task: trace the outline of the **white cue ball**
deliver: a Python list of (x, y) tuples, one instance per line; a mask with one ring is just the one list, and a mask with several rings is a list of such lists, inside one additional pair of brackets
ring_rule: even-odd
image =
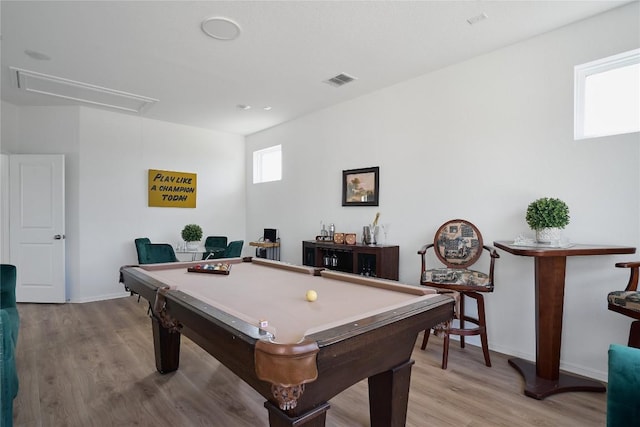
[(308, 290), (306, 293), (306, 297), (307, 301), (312, 302), (316, 300), (318, 295), (317, 296), (317, 292), (313, 290)]

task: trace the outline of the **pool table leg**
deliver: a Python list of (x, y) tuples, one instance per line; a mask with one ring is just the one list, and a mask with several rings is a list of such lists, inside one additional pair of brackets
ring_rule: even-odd
[(398, 427), (405, 426), (406, 420), (411, 371), (414, 361), (411, 360), (390, 370), (373, 376), (368, 379), (369, 389), (369, 395), (370, 417), (371, 427)]
[(287, 415), (275, 405), (268, 401), (264, 405), (267, 409), (269, 413), (269, 423), (270, 427), (295, 427), (299, 426), (310, 427), (324, 427), (326, 420), (326, 413), (330, 406), (327, 402), (324, 403), (299, 416), (294, 417), (290, 417)]
[(155, 357), (157, 371), (163, 374), (176, 371), (179, 365), (180, 343), (180, 333), (176, 331), (171, 331), (167, 328), (163, 327), (161, 323), (155, 315), (151, 316), (153, 334)]

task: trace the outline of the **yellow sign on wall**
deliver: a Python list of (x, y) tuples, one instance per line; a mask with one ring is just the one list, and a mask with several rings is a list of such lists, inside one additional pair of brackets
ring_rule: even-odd
[(197, 175), (193, 173), (188, 173), (149, 169), (148, 176), (148, 186), (149, 190), (148, 201), (148, 206), (153, 207), (167, 207), (196, 208), (196, 203)]

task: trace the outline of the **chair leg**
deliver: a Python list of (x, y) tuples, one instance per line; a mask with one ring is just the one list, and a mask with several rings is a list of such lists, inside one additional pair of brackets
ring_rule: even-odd
[(482, 295), (478, 294), (477, 302), (478, 312), (478, 316), (479, 326), (481, 329), (480, 335), (482, 348), (484, 356), (486, 366), (491, 367), (490, 357), (488, 347), (488, 338), (486, 328), (485, 311), (484, 300)]
[[(482, 294), (475, 292), (469, 292), (461, 295), (470, 297), (476, 300), (478, 316), (476, 318), (464, 315), (463, 309), (462, 298), (461, 300), (459, 317), (460, 323), (460, 329), (453, 328), (448, 331), (449, 332), (460, 336), (461, 346), (463, 346), (463, 340), (466, 335), (480, 335), (482, 349), (486, 366), (491, 367), (488, 345), (488, 338), (486, 328), (486, 324), (484, 300)], [(464, 320), (477, 325), (477, 328), (470, 329), (468, 330), (464, 329)]]
[(450, 335), (447, 328), (445, 332), (445, 336), (443, 342), (443, 348), (442, 365), (442, 369), (445, 370), (447, 369), (448, 360), (448, 356), (450, 339)]
[(637, 321), (632, 322), (630, 329), (628, 344), (629, 347), (640, 348), (640, 320), (635, 320)]
[(424, 350), (425, 350), (426, 346), (427, 346), (431, 331), (431, 329), (426, 329), (424, 332), (423, 343), (422, 341), (421, 349)]
[[(460, 292), (459, 312), (457, 317), (458, 317), (459, 322), (459, 328), (463, 330), (465, 329), (465, 296), (464, 292)], [(460, 335), (460, 346), (461, 348), (465, 348), (465, 339), (464, 335)]]

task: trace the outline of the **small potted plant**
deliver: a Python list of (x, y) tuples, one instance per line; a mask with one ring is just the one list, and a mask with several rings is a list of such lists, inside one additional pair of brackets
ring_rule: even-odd
[(202, 228), (196, 224), (187, 224), (183, 229), (181, 233), (182, 238), (187, 244), (187, 249), (197, 249), (198, 243), (202, 238), (203, 234)]
[(530, 228), (536, 231), (536, 240), (540, 243), (544, 243), (559, 242), (561, 233), (560, 230), (565, 228), (570, 219), (568, 205), (562, 200), (555, 198), (548, 198), (546, 197), (535, 200), (528, 205), (526, 216), (526, 221)]

